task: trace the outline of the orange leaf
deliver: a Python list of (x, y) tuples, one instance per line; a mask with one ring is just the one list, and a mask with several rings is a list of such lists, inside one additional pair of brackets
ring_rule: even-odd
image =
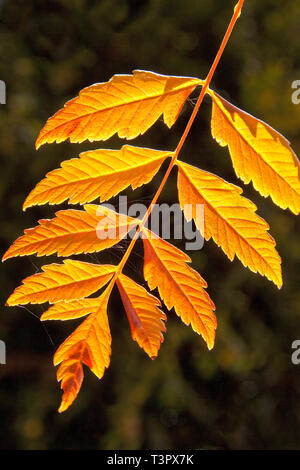
[(300, 164), (288, 141), (280, 134), (267, 124), (234, 106), (216, 93), (210, 90), (209, 93), (213, 101), (213, 107), (211, 125), (212, 135), (222, 147), (228, 145), (236, 175), (246, 183), (253, 182), (254, 187), (264, 197), (271, 196), (272, 200), (280, 207), (284, 209), (288, 208), (297, 215), (300, 211)]
[(268, 233), (269, 225), (255, 213), (257, 207), (249, 200), (241, 196), (242, 190), (238, 187), (228, 183), (217, 176), (182, 162), (178, 162), (179, 171), (178, 176), (179, 201), (188, 221), (194, 219), (199, 230), (203, 232), (196, 215), (197, 204), (204, 204), (204, 236), (207, 241), (212, 237), (219, 247), (221, 247), (231, 261), (235, 255), (242, 261), (243, 265), (248, 267), (253, 271), (264, 275), (271, 280), (280, 288), (282, 284), (281, 269), (281, 259), (275, 248), (276, 243)]
[(61, 386), (64, 391), (59, 412), (65, 411), (72, 403), (76, 397), (80, 389), (83, 379), (82, 363), (88, 366), (93, 373), (100, 379), (103, 375), (105, 370), (109, 365), (111, 352), (111, 338), (109, 325), (107, 315), (107, 304), (110, 291), (108, 288), (101, 296), (99, 300), (100, 304), (99, 308), (85, 320), (81, 324), (62, 344), (55, 353), (54, 360), (54, 365), (62, 364), (58, 370), (57, 379), (62, 382)]
[(46, 124), (40, 133), (36, 142), (37, 149), (45, 143), (60, 142), (70, 138), (70, 142), (81, 142), (87, 139), (91, 141), (100, 140), (106, 140), (116, 133), (122, 138), (132, 139), (145, 132), (154, 124), (161, 114), (164, 114), (164, 122), (170, 127), (174, 124), (184, 103), (194, 88), (202, 82), (196, 78), (169, 76), (161, 75), (151, 72), (137, 70), (131, 75), (115, 75), (107, 83), (97, 83), (81, 90), (79, 96), (66, 103), (64, 107), (53, 116), (49, 118)]
[(137, 341), (140, 347), (144, 349), (151, 359), (156, 359), (160, 346), (163, 341), (162, 331), (166, 331), (165, 325), (162, 320), (167, 320), (165, 315), (158, 307), (162, 305), (157, 298), (149, 293), (141, 286), (123, 274), (120, 274), (117, 280), (117, 284), (124, 305), (131, 329), (132, 339)]
[(82, 364), (80, 360), (74, 359), (73, 358), (68, 360), (63, 361), (58, 369), (57, 374), (57, 379), (59, 383), (61, 380), (61, 387), (64, 392), (62, 399), (61, 404), (58, 410), (61, 413), (65, 411), (73, 402), (76, 398), (80, 390), (83, 380), (84, 376)]
[(151, 181), (165, 159), (173, 153), (169, 151), (162, 151), (125, 145), (119, 150), (110, 150), (100, 149), (81, 153), (78, 158), (62, 162), (61, 167), (47, 174), (45, 179), (38, 183), (28, 196), (23, 205), (23, 209), (35, 205), (48, 203), (57, 204), (67, 200), (72, 204), (89, 202), (100, 196), (102, 202), (107, 200), (116, 195), (130, 185), (134, 189)]
[(67, 320), (76, 319), (87, 315), (95, 312), (99, 308), (100, 304), (99, 298), (85, 298), (83, 299), (66, 302), (61, 301), (51, 306), (48, 310), (44, 312), (40, 318), (41, 321), (50, 320)]
[(187, 325), (191, 324), (192, 328), (198, 333), (202, 335), (209, 349), (213, 348), (215, 335), (215, 329), (217, 325), (215, 316), (213, 312), (215, 307), (208, 294), (204, 289), (207, 285), (203, 278), (194, 270), (186, 264), (191, 261), (187, 255), (164, 240), (158, 237), (150, 231), (143, 229), (143, 238), (145, 258), (144, 261), (144, 275), (151, 290), (157, 287), (164, 302), (169, 310), (174, 307), (177, 314), (182, 320)]
[(54, 303), (63, 300), (74, 300), (83, 298), (95, 292), (105, 285), (110, 280), (117, 267), (110, 265), (99, 265), (67, 259), (63, 264), (53, 264), (41, 267), (44, 272), (35, 274), (23, 280), (23, 284), (15, 289), (13, 293), (6, 302), (10, 306), (31, 303), (40, 303), (47, 302)]
[(118, 214), (104, 206), (90, 205), (84, 205), (85, 211), (73, 210), (67, 210), (56, 212), (56, 218), (49, 220), (39, 220), (39, 226), (25, 230), (25, 234), (17, 239), (4, 255), (2, 261), (15, 256), (20, 256), (29, 255), (35, 253), (39, 256), (45, 255), (49, 255), (56, 252), (60, 256), (68, 256), (73, 254), (97, 252), (114, 245), (124, 238), (129, 231), (137, 225), (138, 221), (124, 215)]

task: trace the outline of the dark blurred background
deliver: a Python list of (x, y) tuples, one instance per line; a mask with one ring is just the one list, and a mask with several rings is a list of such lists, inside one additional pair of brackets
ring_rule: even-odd
[[(194, 266), (208, 282), (209, 292), (217, 307), (218, 327), (215, 348), (209, 353), (202, 339), (182, 323), (172, 310), (168, 315), (167, 334), (157, 360), (151, 361), (131, 338), (128, 324), (117, 293), (113, 294), (109, 314), (113, 340), (111, 365), (100, 383), (87, 369), (83, 387), (74, 405), (62, 416), (56, 412), (61, 396), (52, 361), (54, 350), (77, 325), (77, 321), (42, 324), (38, 318), (46, 306), (32, 306), (28, 309), (4, 307), (6, 298), (25, 276), (35, 273), (41, 265), (57, 261), (57, 257), (12, 259), (1, 265), (0, 277), (1, 301), (0, 339), (7, 343), (7, 365), (0, 365), (0, 448), (5, 449), (203, 449), (249, 449), (300, 448), (300, 367), (291, 363), (291, 343), (300, 337), (300, 313), (299, 270), (300, 266), (299, 221), (289, 212), (274, 206), (270, 199), (261, 198), (249, 184), (243, 192), (258, 205), (258, 213), (267, 219), (283, 260), (284, 285), (280, 291), (264, 278), (245, 269), (239, 261), (230, 262), (213, 242), (206, 243), (200, 252), (190, 252)], [(137, 68), (168, 74), (205, 78), (231, 16), (234, 1), (168, 0), (43, 0), (2, 1), (0, 5), (0, 77), (7, 85), (7, 105), (0, 105), (0, 139), (1, 255), (25, 228), (34, 226), (39, 218), (51, 217), (59, 207), (41, 207), (22, 212), (22, 204), (28, 193), (47, 172), (59, 166), (61, 161), (77, 155), (81, 151), (94, 148), (119, 148), (122, 143), (115, 137), (106, 143), (45, 145), (37, 153), (34, 148), (35, 140), (46, 119), (82, 88), (96, 82), (107, 81), (114, 73), (128, 73)], [(296, 153), (300, 154), (300, 105), (291, 104), (292, 82), (300, 78), (300, 4), (294, 0), (245, 0), (245, 7), (213, 80), (212, 87), (243, 109), (268, 122), (290, 140)], [(181, 155), (183, 159), (241, 186), (233, 171), (227, 149), (222, 149), (211, 139), (209, 125), (211, 102), (205, 99)], [(171, 131), (160, 121), (142, 137), (131, 143), (161, 149), (174, 149), (195, 103), (193, 96), (186, 104), (179, 119)], [(162, 170), (150, 184), (134, 192), (126, 191), (132, 201), (149, 203), (163, 175)], [(119, 262), (126, 246), (125, 242), (105, 253), (80, 259), (95, 262)], [(145, 285), (136, 267), (142, 267), (142, 249), (138, 246), (125, 271)], [(175, 170), (161, 196), (160, 202), (177, 202)]]

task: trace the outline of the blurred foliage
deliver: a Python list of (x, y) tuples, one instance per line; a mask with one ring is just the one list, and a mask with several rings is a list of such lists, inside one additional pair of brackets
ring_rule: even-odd
[[(7, 342), (7, 365), (0, 367), (0, 446), (4, 449), (171, 449), (208, 448), (213, 449), (300, 448), (300, 367), (291, 363), (291, 342), (300, 337), (300, 312), (299, 269), (300, 265), (299, 224), (296, 217), (258, 196), (249, 184), (243, 193), (258, 205), (258, 213), (268, 220), (283, 260), (284, 286), (280, 292), (265, 279), (246, 270), (239, 261), (229, 262), (219, 248), (209, 241), (200, 252), (192, 252), (193, 265), (208, 281), (209, 291), (217, 306), (218, 329), (215, 348), (209, 353), (202, 339), (181, 323), (173, 311), (168, 314), (167, 334), (158, 359), (151, 362), (131, 339), (127, 320), (116, 291), (110, 306), (110, 320), (113, 338), (111, 366), (100, 383), (88, 370), (80, 396), (70, 410), (61, 416), (56, 411), (60, 398), (52, 360), (53, 351), (75, 326), (77, 322), (41, 324), (36, 316), (43, 311), (42, 307), (1, 309), (0, 338)], [(82, 88), (96, 82), (107, 81), (114, 73), (128, 73), (137, 68), (161, 73), (205, 77), (230, 18), (234, 1), (164, 0), (0, 0), (0, 77), (7, 84), (7, 105), (0, 105), (0, 141), (1, 253), (27, 227), (34, 226), (39, 218), (52, 217), (57, 207), (32, 208), (23, 214), (21, 207), (26, 195), (43, 176), (61, 162), (86, 149), (97, 148), (99, 144), (54, 144), (35, 151), (34, 142), (46, 119)], [(296, 152), (300, 153), (300, 107), (291, 103), (291, 82), (300, 78), (300, 3), (293, 0), (246, 0), (244, 10), (211, 85), (242, 108), (265, 120), (290, 139)], [(182, 158), (241, 186), (232, 169), (227, 150), (217, 146), (210, 137), (209, 122), (211, 104), (206, 98), (182, 152)], [(10, 260), (0, 267), (1, 305), (9, 294), (24, 277), (37, 271), (41, 265), (57, 261), (54, 256), (44, 259), (32, 257)], [(135, 140), (134, 144), (163, 149), (174, 149), (193, 106), (191, 98), (184, 108), (181, 117), (170, 132), (160, 121), (144, 136)], [(149, 202), (162, 176), (161, 172), (151, 184), (135, 192), (127, 191), (132, 200)], [(106, 254), (90, 257), (91, 261), (117, 263), (125, 249), (124, 243)], [(160, 199), (165, 202), (177, 201), (175, 171)], [(126, 267), (128, 274), (135, 276), (141, 261), (142, 250), (139, 246)], [(113, 138), (102, 147), (119, 148), (120, 140)]]

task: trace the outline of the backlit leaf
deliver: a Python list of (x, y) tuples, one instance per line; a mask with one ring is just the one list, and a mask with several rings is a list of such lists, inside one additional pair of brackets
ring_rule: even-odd
[(130, 185), (134, 189), (151, 181), (165, 159), (173, 153), (169, 151), (162, 151), (125, 145), (119, 150), (107, 150), (101, 149), (82, 153), (76, 158), (62, 162), (61, 168), (50, 172), (30, 193), (23, 206), (24, 211), (27, 207), (48, 203), (58, 204), (66, 200), (71, 204), (83, 204), (100, 197), (102, 202), (107, 200), (116, 195)]
[(132, 339), (137, 341), (140, 347), (144, 349), (151, 359), (156, 359), (160, 345), (163, 341), (163, 337), (162, 332), (166, 331), (165, 325), (162, 320), (166, 320), (166, 316), (160, 309), (161, 304), (159, 300), (148, 292), (141, 286), (126, 276), (122, 274), (117, 278), (117, 283), (123, 303), (129, 322), (131, 329)]
[(132, 75), (115, 75), (108, 82), (95, 84), (80, 91), (79, 96), (67, 102), (64, 107), (53, 116), (49, 118), (46, 124), (40, 133), (36, 142), (37, 149), (45, 143), (62, 142), (69, 138), (71, 142), (81, 142), (87, 139), (91, 141), (100, 140), (106, 140), (117, 132), (120, 138), (132, 139), (146, 132), (157, 120), (163, 114), (165, 123), (170, 127), (174, 124), (185, 101), (196, 86), (200, 84), (201, 80), (195, 78), (160, 75), (152, 72), (136, 70)]
[(97, 252), (114, 245), (124, 238), (130, 230), (136, 226), (137, 222), (125, 215), (118, 214), (104, 206), (90, 205), (84, 205), (85, 211), (75, 210), (64, 210), (56, 213), (56, 218), (49, 220), (39, 220), (39, 226), (25, 230), (25, 234), (16, 240), (3, 256), (3, 261), (11, 257), (29, 255), (35, 253), (39, 256), (56, 253), (60, 256), (69, 256), (73, 254)]
[(253, 271), (264, 275), (271, 280), (280, 288), (282, 284), (281, 271), (281, 259), (275, 248), (276, 243), (268, 232), (269, 226), (262, 218), (255, 214), (256, 206), (249, 200), (241, 196), (242, 190), (238, 187), (228, 183), (217, 176), (182, 162), (178, 162), (178, 183), (179, 201), (188, 221), (193, 217), (198, 228), (203, 231), (197, 220), (196, 210), (198, 205), (204, 204), (204, 233), (202, 233), (206, 240), (213, 239), (223, 250), (231, 261), (236, 254), (242, 263)]
[(7, 306), (20, 305), (29, 303), (33, 304), (47, 302), (54, 303), (63, 300), (71, 300), (80, 299), (92, 294), (101, 288), (110, 280), (117, 267), (110, 265), (100, 265), (67, 259), (63, 264), (52, 264), (42, 267), (43, 272), (35, 274), (23, 280), (23, 284), (15, 289), (13, 293), (7, 301)]
[(158, 288), (161, 297), (169, 310), (174, 307), (177, 314), (182, 320), (187, 325), (191, 324), (192, 328), (198, 333), (202, 335), (210, 350), (214, 346), (215, 330), (217, 324), (215, 316), (213, 312), (215, 307), (208, 294), (204, 289), (207, 285), (203, 278), (186, 263), (192, 261), (186, 254), (147, 230), (143, 228), (144, 258), (144, 276), (151, 290)]
[(76, 397), (80, 389), (83, 378), (83, 373), (82, 364), (88, 366), (93, 373), (100, 379), (103, 375), (105, 370), (109, 365), (111, 352), (111, 337), (107, 314), (107, 305), (109, 294), (107, 289), (101, 296), (99, 300), (100, 304), (99, 308), (80, 324), (80, 326), (63, 342), (54, 355), (54, 365), (61, 364), (57, 373), (57, 379), (61, 382), (61, 386), (64, 391), (59, 412), (65, 411), (72, 403)]
[(43, 321), (48, 320), (70, 320), (80, 318), (94, 312), (99, 308), (100, 304), (99, 298), (86, 298), (67, 302), (60, 301), (53, 305), (46, 311), (42, 315), (40, 319)]
[(213, 107), (211, 125), (212, 135), (222, 147), (228, 145), (236, 175), (246, 183), (253, 182), (254, 187), (264, 197), (271, 196), (272, 200), (280, 207), (284, 209), (288, 208), (297, 215), (300, 211), (300, 164), (288, 141), (280, 134), (264, 122), (255, 118), (249, 114), (234, 106), (216, 93), (210, 90), (210, 94), (213, 100)]
[[(57, 372), (57, 379), (59, 383), (61, 380), (61, 387), (64, 392), (62, 398), (61, 404), (58, 410), (61, 413), (65, 411), (73, 402), (76, 398), (81, 388), (84, 376), (82, 362), (75, 357), (64, 361), (63, 361), (59, 368)], [(77, 356), (80, 357), (80, 352)]]

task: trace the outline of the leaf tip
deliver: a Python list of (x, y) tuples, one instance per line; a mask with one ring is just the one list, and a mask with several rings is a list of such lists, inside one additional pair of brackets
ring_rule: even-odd
[(38, 150), (43, 144), (43, 142), (41, 142), (41, 138), (40, 133), (35, 143), (35, 149)]
[(208, 350), (210, 351), (214, 348), (215, 342), (215, 329), (217, 328), (217, 324), (215, 322), (214, 329), (211, 333), (206, 334), (204, 338), (207, 345)]
[(10, 299), (13, 297), (14, 293), (12, 293), (8, 298), (6, 301), (5, 305), (6, 307), (14, 305), (14, 303), (13, 305)]
[(66, 411), (70, 406), (70, 404), (69, 404), (64, 400), (63, 399), (58, 409), (58, 413), (60, 413), (60, 414)]
[(24, 212), (25, 212), (30, 205), (31, 205), (28, 200), (28, 197), (27, 197), (24, 202), (22, 206), (23, 213)]
[[(271, 279), (276, 286), (279, 290), (281, 289), (283, 285), (282, 272), (281, 265), (279, 265), (278, 272), (274, 273), (275, 274), (273, 278)], [(281, 257), (280, 259), (280, 264), (281, 262)]]

